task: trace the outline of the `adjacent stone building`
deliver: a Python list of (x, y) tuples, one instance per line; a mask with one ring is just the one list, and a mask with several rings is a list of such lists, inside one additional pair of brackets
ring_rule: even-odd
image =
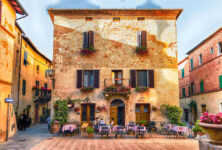
[[(91, 122), (97, 117), (102, 118), (108, 123), (113, 118), (116, 124), (126, 125), (130, 121), (137, 122), (143, 120), (148, 121), (161, 121), (166, 120), (157, 108), (162, 104), (179, 105), (178, 65), (177, 60), (177, 34), (176, 21), (183, 10), (177, 9), (170, 9), (152, 10), (146, 9), (142, 10), (132, 9), (97, 9), (93, 10), (83, 9), (49, 9), (49, 13), (54, 26), (54, 36), (53, 65), (55, 72), (55, 85), (52, 95), (52, 118), (54, 113), (53, 102), (70, 97), (73, 99), (80, 99), (84, 101), (75, 104), (74, 109), (69, 111), (69, 122)], [(76, 108), (80, 108), (79, 112)]]
[(11, 89), (12, 91), (12, 83), (13, 65), (14, 49), (14, 45), (16, 34), (16, 25), (15, 27), (16, 14), (18, 14), (22, 16), (23, 17), (27, 15), (26, 11), (23, 8), (20, 3), (16, 0), (0, 0), (0, 117), (1, 121), (0, 122), (0, 142), (7, 140), (8, 137), (10, 137), (16, 133), (16, 121), (14, 113), (13, 105), (5, 102), (6, 97), (7, 98), (12, 98)]
[[(215, 113), (222, 112), (222, 63), (221, 65), (222, 59), (222, 28), (221, 28), (207, 38), (187, 53), (188, 57), (186, 64), (184, 68), (186, 74), (185, 77), (189, 78), (186, 84), (188, 88), (185, 89), (186, 94), (187, 95), (183, 96), (182, 92), (184, 91), (180, 90), (180, 100), (181, 104), (184, 103), (184, 99), (189, 99), (196, 103), (196, 111), (197, 119), (200, 118), (201, 114), (206, 111), (210, 113)], [(183, 81), (181, 78), (180, 83), (180, 87), (183, 87)], [(189, 66), (189, 70), (188, 67), (186, 67)]]

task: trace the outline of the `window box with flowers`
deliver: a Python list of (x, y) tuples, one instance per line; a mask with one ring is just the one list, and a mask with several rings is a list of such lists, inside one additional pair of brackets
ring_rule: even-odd
[(146, 87), (136, 87), (135, 90), (137, 92), (143, 92), (148, 91), (148, 88)]
[(115, 95), (120, 95), (126, 97), (124, 98), (129, 99), (129, 96), (128, 96), (131, 92), (131, 88), (122, 86), (123, 87), (117, 87), (109, 86), (111, 87), (107, 87), (105, 88), (103, 93), (104, 93), (106, 99), (110, 99), (108, 98)]
[(32, 90), (39, 90), (39, 86), (36, 85), (32, 87)]
[(222, 114), (221, 112), (215, 115), (213, 114), (208, 114), (208, 112), (206, 112), (201, 116), (200, 121), (198, 125), (202, 127), (205, 133), (210, 140), (210, 143), (218, 145), (221, 145), (222, 143)]
[(81, 54), (84, 55), (88, 55), (93, 53), (97, 51), (93, 48), (95, 47), (88, 47), (86, 48), (82, 48), (81, 50)]
[(145, 47), (136, 47), (136, 52), (139, 54), (144, 55), (142, 54), (147, 54), (148, 53), (148, 49)]
[(88, 92), (89, 93), (93, 91), (95, 89), (92, 87), (83, 87), (79, 90), (82, 92)]

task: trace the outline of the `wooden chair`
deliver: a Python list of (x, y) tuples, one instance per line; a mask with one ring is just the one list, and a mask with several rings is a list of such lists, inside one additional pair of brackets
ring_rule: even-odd
[(83, 123), (80, 130), (81, 130), (81, 136), (87, 136), (86, 130), (89, 125), (89, 123)]

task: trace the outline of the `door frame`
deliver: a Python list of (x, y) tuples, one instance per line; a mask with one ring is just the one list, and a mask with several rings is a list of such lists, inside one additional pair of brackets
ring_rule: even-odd
[[(95, 113), (96, 109), (96, 104), (94, 103), (82, 103), (80, 106), (80, 121), (81, 125), (83, 123), (89, 123), (94, 121), (82, 121), (82, 105), (94, 105), (94, 117), (95, 119), (95, 115), (96, 111)], [(89, 116), (90, 118), (90, 115)], [(89, 118), (89, 120), (90, 120), (90, 119)]]
[[(110, 122), (112, 118), (111, 117), (111, 110), (112, 104), (115, 100), (119, 100), (120, 101), (124, 104), (123, 109), (124, 107), (123, 114), (123, 126), (125, 126), (125, 116), (126, 106), (125, 102), (121, 99), (117, 98), (118, 99), (113, 99), (110, 104)], [(117, 126), (118, 124), (118, 106), (117, 109), (117, 118), (116, 116), (117, 122)], [(115, 104), (115, 106), (116, 106), (116, 105)]]

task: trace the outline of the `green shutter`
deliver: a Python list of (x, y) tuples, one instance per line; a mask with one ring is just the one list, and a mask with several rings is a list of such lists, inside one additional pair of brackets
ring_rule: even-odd
[(193, 58), (191, 58), (191, 70), (193, 70)]
[(204, 81), (201, 81), (200, 84), (200, 92), (204, 92)]
[(184, 67), (182, 70), (182, 78), (184, 78)]
[(222, 75), (219, 76), (219, 82), (221, 90), (222, 88)]
[(185, 88), (183, 88), (183, 97), (187, 96), (185, 94)]

